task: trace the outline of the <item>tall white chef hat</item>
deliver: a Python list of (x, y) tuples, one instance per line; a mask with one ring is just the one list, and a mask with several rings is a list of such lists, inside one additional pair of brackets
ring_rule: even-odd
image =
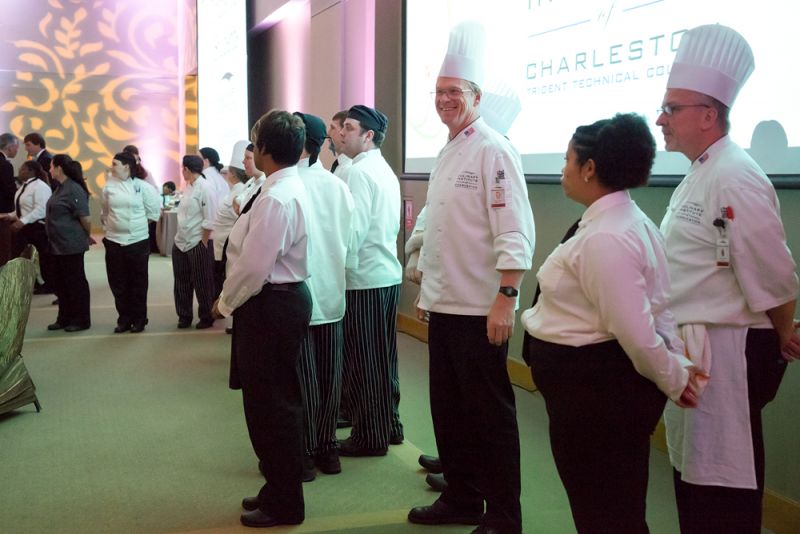
[(473, 21), (465, 21), (452, 28), (449, 37), (448, 49), (439, 73), (439, 77), (450, 77), (462, 79), (475, 83), (479, 86), (483, 83), (484, 75), (484, 52), (486, 38), (484, 28), (480, 23)]
[(503, 81), (488, 82), (481, 99), (480, 112), (482, 117), (487, 124), (501, 134), (506, 135), (514, 121), (521, 111), (522, 107), (521, 102), (519, 97), (512, 87)]
[(245, 151), (250, 142), (245, 140), (237, 141), (233, 148), (231, 160), (229, 167), (234, 167), (239, 169), (244, 170), (244, 166), (243, 162), (245, 155)]
[(750, 46), (740, 34), (728, 27), (715, 24), (696, 27), (683, 35), (668, 79), (667, 88), (686, 89), (696, 91), (713, 97), (727, 106), (731, 107), (739, 91), (754, 69), (754, 58)]

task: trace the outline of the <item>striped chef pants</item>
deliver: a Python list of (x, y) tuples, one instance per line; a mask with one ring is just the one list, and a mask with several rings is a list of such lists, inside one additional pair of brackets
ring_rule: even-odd
[(193, 291), (196, 295), (198, 303), (198, 316), (201, 320), (212, 321), (211, 310), (214, 294), (212, 241), (209, 239), (207, 247), (200, 242), (193, 248), (183, 253), (177, 246), (173, 245), (172, 256), (172, 262), (174, 278), (174, 294), (176, 313), (181, 321), (191, 321), (193, 317)]
[(342, 387), (343, 351), (343, 321), (339, 320), (331, 323), (310, 326), (308, 335), (304, 339), (300, 349), (299, 365), (301, 380), (305, 418), (304, 439), (305, 455), (315, 456), (336, 447), (336, 426)]
[(347, 309), (344, 319), (344, 375), (345, 387), (350, 393), (353, 426), (351, 436), (356, 445), (368, 448), (388, 447), (390, 437), (402, 437), (403, 431), (399, 416), (399, 380), (397, 364), (396, 317), (400, 284), (388, 287), (360, 290), (346, 290), (346, 301)]

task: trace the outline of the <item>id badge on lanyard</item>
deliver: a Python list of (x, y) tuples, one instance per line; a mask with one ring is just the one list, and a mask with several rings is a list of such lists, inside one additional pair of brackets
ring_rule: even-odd
[(720, 217), (713, 221), (714, 226), (719, 230), (719, 235), (716, 241), (716, 266), (723, 268), (730, 268), (730, 243), (727, 234), (727, 225), (726, 221), (732, 221), (734, 218), (733, 208), (729, 206), (720, 208)]

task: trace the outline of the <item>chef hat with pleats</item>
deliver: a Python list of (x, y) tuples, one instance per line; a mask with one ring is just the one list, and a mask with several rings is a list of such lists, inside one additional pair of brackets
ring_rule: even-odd
[(741, 35), (731, 28), (717, 24), (700, 26), (692, 29), (683, 35), (671, 71), (667, 85), (668, 89), (688, 89), (712, 96), (727, 106), (731, 107), (739, 91), (755, 68), (753, 54), (749, 45)]
[(249, 146), (250, 142), (245, 140), (237, 141), (233, 148), (232, 155), (229, 167), (234, 167), (241, 170), (244, 170), (244, 164), (243, 162), (245, 155), (246, 148)]
[(481, 97), (480, 112), (482, 117), (487, 124), (502, 135), (506, 135), (514, 121), (521, 111), (522, 107), (521, 102), (519, 97), (512, 87), (503, 81), (498, 80), (488, 83)]
[(449, 37), (448, 49), (439, 72), (439, 77), (449, 77), (463, 79), (474, 83), (479, 86), (483, 83), (485, 66), (484, 65), (486, 36), (484, 28), (480, 23), (473, 21), (465, 21), (452, 28)]

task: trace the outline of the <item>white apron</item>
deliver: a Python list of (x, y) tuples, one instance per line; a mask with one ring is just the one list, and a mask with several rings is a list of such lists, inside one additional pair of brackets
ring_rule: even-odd
[(684, 482), (699, 485), (711, 485), (749, 489), (757, 489), (751, 432), (747, 380), (747, 368), (745, 354), (747, 327), (708, 326), (707, 330), (713, 361), (709, 379), (696, 409), (683, 409), (671, 402), (667, 404), (664, 414), (670, 460)]

